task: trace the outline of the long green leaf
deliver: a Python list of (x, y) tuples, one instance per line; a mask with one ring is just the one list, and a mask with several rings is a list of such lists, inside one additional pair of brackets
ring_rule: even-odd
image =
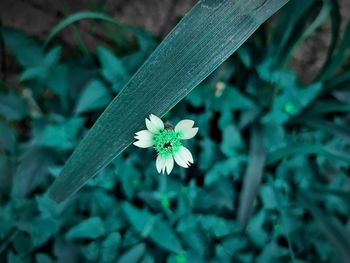
[(107, 165), (131, 143), (135, 132), (143, 128), (145, 118), (151, 113), (161, 116), (173, 107), (233, 53), (262, 23), (284, 5), (289, 0), (267, 0), (263, 1), (251, 0), (202, 0), (185, 16), (132, 78), (100, 117), (69, 159), (58, 177), (49, 191), (50, 196), (58, 202), (63, 201), (79, 189), (93, 176)]
[(324, 79), (323, 75), (325, 68), (327, 68), (330, 61), (331, 60), (339, 40), (341, 21), (341, 16), (340, 11), (339, 4), (337, 0), (328, 0), (329, 4), (330, 4), (331, 8), (330, 14), (332, 31), (331, 38), (330, 47), (328, 48), (328, 52), (326, 60), (323, 66), (316, 77), (315, 81), (319, 80)]
[(83, 11), (81, 12), (75, 13), (71, 15), (70, 15), (55, 26), (50, 32), (45, 41), (45, 45), (46, 45), (61, 31), (68, 26), (77, 22), (84, 19), (90, 19), (101, 20), (109, 22), (114, 24), (119, 25), (119, 22), (115, 19), (114, 18), (103, 13), (88, 11)]
[(254, 202), (259, 189), (265, 165), (266, 157), (266, 151), (261, 134), (257, 128), (253, 128), (250, 143), (250, 148), (249, 161), (244, 177), (243, 188), (240, 196), (240, 200), (238, 212), (238, 221), (245, 229), (248, 224), (254, 206)]
[(350, 23), (349, 21), (345, 30), (343, 38), (339, 45), (339, 47), (333, 52), (332, 57), (329, 58), (326, 62), (323, 68), (318, 77), (318, 80), (324, 80), (331, 77), (342, 65), (347, 59), (348, 58), (348, 54), (347, 53), (349, 49), (350, 45)]
[(268, 154), (267, 163), (269, 166), (279, 161), (284, 158), (294, 154), (301, 155), (318, 155), (326, 157), (330, 160), (341, 161), (345, 163), (350, 164), (350, 158), (348, 153), (339, 152), (333, 149), (330, 149), (318, 144), (302, 144), (298, 145), (290, 145), (286, 147), (273, 151)]

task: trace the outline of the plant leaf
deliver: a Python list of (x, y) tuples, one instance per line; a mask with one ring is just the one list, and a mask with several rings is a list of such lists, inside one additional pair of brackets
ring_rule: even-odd
[(161, 116), (173, 107), (232, 54), (263, 22), (285, 4), (289, 0), (269, 0), (265, 1), (247, 0), (234, 1), (230, 0), (205, 0), (199, 2), (181, 21), (166, 38), (103, 113), (69, 159), (58, 178), (49, 191), (51, 198), (58, 202), (65, 200), (84, 185), (86, 181), (107, 165), (132, 142), (134, 133), (143, 128), (145, 118), (151, 113)]
[(134, 246), (123, 254), (118, 261), (118, 263), (135, 263), (140, 262), (141, 257), (142, 258), (146, 251), (146, 247), (144, 243), (141, 243)]
[(112, 99), (107, 87), (100, 81), (98, 80), (92, 80), (86, 87), (83, 91), (77, 103), (77, 105), (75, 111), (79, 114), (93, 111), (104, 108)]
[(266, 158), (266, 150), (264, 145), (262, 136), (258, 128), (253, 128), (251, 138), (250, 146), (249, 163), (245, 173), (243, 185), (243, 189), (240, 196), (240, 200), (238, 212), (238, 220), (245, 229), (247, 225), (252, 212), (255, 199), (258, 193), (265, 164)]
[(92, 217), (88, 219), (87, 219), (70, 229), (66, 236), (69, 239), (93, 239), (98, 238), (104, 235), (105, 233), (105, 229), (103, 221), (98, 217)]
[(45, 56), (44, 49), (39, 45), (37, 41), (33, 39), (24, 33), (18, 30), (8, 27), (0, 27), (0, 33), (3, 40), (6, 48), (10, 50), (10, 52), (14, 55), (17, 60), (19, 64), (25, 67), (31, 67), (39, 65), (44, 60)]
[(100, 63), (102, 67), (101, 68), (101, 73), (105, 80), (106, 80), (112, 84), (113, 84), (113, 90), (117, 92), (121, 91), (120, 90), (125, 84), (129, 78), (128, 74), (121, 60), (114, 55), (111, 51), (101, 46), (96, 49), (96, 53)]
[(324, 66), (319, 74), (318, 79), (319, 80), (324, 80), (331, 77), (341, 66), (346, 60), (348, 57), (347, 52), (349, 48), (350, 42), (350, 22), (348, 22), (347, 27), (346, 27), (342, 41), (339, 43), (339, 47), (334, 51), (332, 52), (331, 57), (329, 57)]
[(138, 232), (144, 237), (149, 237), (154, 243), (163, 248), (171, 252), (177, 253), (181, 251), (182, 247), (180, 242), (176, 234), (171, 227), (168, 222), (161, 219), (156, 216), (145, 210), (140, 210), (134, 207), (128, 203), (125, 203), (123, 208), (125, 215), (130, 222), (134, 229)]
[(288, 156), (296, 154), (299, 155), (310, 155), (312, 154), (317, 155), (324, 156), (331, 160), (344, 162), (345, 163), (350, 164), (350, 159), (348, 153), (344, 153), (333, 149), (327, 148), (319, 144), (300, 144), (298, 145), (289, 145), (285, 147), (280, 148), (269, 153), (267, 160), (267, 165), (271, 165)]
[(0, 116), (3, 117), (8, 120), (13, 121), (18, 121), (22, 119), (28, 115), (28, 108), (23, 98), (20, 96), (13, 92), (8, 92), (10, 93), (1, 93), (0, 96)]

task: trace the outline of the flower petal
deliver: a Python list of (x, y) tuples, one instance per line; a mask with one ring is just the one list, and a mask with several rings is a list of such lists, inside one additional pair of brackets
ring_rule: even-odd
[(175, 154), (174, 157), (175, 162), (180, 166), (186, 168), (188, 168), (188, 166), (186, 162), (179, 156), (181, 155)]
[(175, 162), (180, 166), (185, 167), (183, 168), (187, 168), (189, 167), (192, 162), (193, 164), (193, 158), (191, 152), (186, 148), (187, 147), (181, 146), (179, 150), (174, 156)]
[(184, 139), (184, 140), (193, 138), (197, 133), (198, 132), (198, 128), (193, 128), (194, 122), (195, 121), (189, 120), (181, 120), (175, 127), (175, 131), (178, 132), (182, 133), (182, 138), (180, 139)]
[(194, 162), (193, 159), (193, 157), (191, 153), (186, 147), (182, 146), (181, 146), (179, 151), (181, 156), (183, 160), (185, 160), (188, 164), (189, 165)]
[(139, 141), (136, 141), (132, 144), (134, 145), (141, 148), (147, 148), (153, 146), (153, 142), (151, 141), (141, 140), (137, 140)]
[(136, 146), (141, 148), (145, 148), (153, 146), (153, 142), (152, 140), (153, 134), (147, 130), (142, 130), (136, 133), (135, 134), (135, 139), (137, 139), (137, 141), (133, 143)]
[(166, 170), (168, 175), (170, 174), (174, 166), (174, 160), (172, 156), (169, 156), (166, 160)]
[(163, 173), (165, 171), (166, 165), (166, 159), (160, 155), (159, 154), (156, 160), (156, 166), (158, 173)]
[(147, 128), (150, 132), (155, 133), (162, 129), (164, 129), (164, 124), (162, 120), (158, 117), (152, 114), (151, 113), (149, 119), (146, 118), (146, 124)]
[(139, 140), (147, 140), (152, 141), (153, 135), (149, 130), (142, 130), (136, 133), (135, 134), (135, 138)]

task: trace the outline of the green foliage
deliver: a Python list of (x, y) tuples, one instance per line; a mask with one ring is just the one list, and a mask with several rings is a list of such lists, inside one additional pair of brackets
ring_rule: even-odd
[(77, 225), (70, 229), (66, 235), (67, 239), (95, 239), (104, 235), (105, 235), (105, 230), (103, 221), (98, 217), (92, 217), (88, 219), (81, 222)]
[[(150, 54), (157, 43), (147, 32), (124, 27), (137, 42), (137, 46), (130, 44), (121, 55), (115, 55), (120, 47), (100, 45), (92, 54), (69, 53), (59, 47), (47, 47), (18, 30), (2, 26), (0, 34), (7, 50), (19, 64), (21, 71), (18, 75), (19, 90), (1, 83), (0, 96), (0, 262), (120, 262), (124, 263), (149, 262), (347, 262), (350, 255), (349, 227), (350, 201), (349, 180), (349, 82), (349, 29), (340, 39), (337, 1), (314, 1), (292, 0), (270, 24), (264, 25), (233, 55), (187, 96), (165, 115), (165, 119), (175, 123), (180, 119), (194, 119), (200, 132), (190, 144), (196, 162), (189, 169), (175, 168), (171, 176), (158, 175), (155, 166), (155, 154), (151, 151), (130, 147), (117, 157), (68, 201), (58, 204), (47, 196), (47, 189), (60, 173), (66, 161), (103, 110)], [(318, 27), (331, 22), (332, 40), (327, 60), (312, 83), (301, 83), (288, 64), (294, 50)], [(79, 159), (82, 167), (87, 166), (85, 159)], [(139, 114), (141, 120), (147, 113), (143, 112)], [(115, 146), (119, 141), (107, 141)], [(202, 1), (210, 7), (211, 1)], [(119, 40), (128, 44), (129, 39)]]

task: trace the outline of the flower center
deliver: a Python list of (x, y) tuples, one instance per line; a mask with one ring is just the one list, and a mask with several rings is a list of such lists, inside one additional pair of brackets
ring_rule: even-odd
[(180, 133), (175, 132), (173, 129), (165, 129), (161, 130), (153, 136), (153, 141), (154, 147), (158, 154), (164, 156), (172, 155), (178, 151), (182, 145), (180, 139)]

